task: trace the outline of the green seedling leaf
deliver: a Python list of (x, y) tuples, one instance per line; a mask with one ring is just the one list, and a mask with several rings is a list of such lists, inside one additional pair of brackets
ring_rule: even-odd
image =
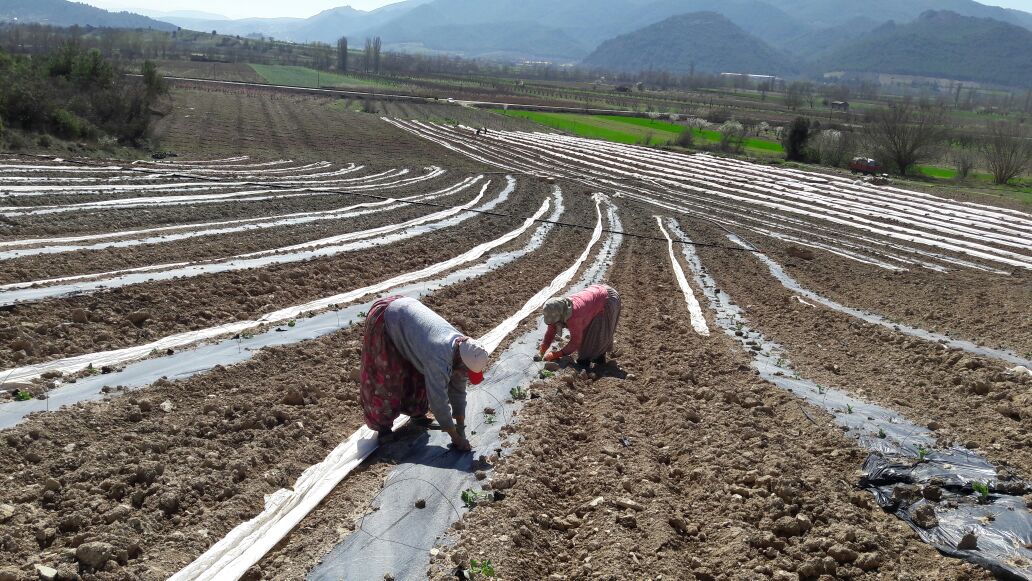
[(846, 410), (848, 414), (852, 414), (853, 413), (853, 409), (851, 405), (847, 403)]
[(17, 401), (26, 401), (31, 400), (33, 396), (30, 392), (23, 390), (17, 390), (14, 395), (14, 399)]
[(989, 492), (989, 488), (987, 484), (982, 482), (972, 482), (972, 487), (975, 492), (979, 494), (980, 500), (984, 502), (988, 500)]
[(883, 439), (885, 439), (887, 436), (886, 432), (881, 428), (879, 428), (878, 434), (878, 438)]
[(474, 575), (482, 575), (486, 577), (494, 577), (497, 575), (494, 567), (490, 560), (486, 560), (479, 561), (470, 559), (470, 572)]
[(528, 395), (526, 389), (522, 387), (513, 387), (510, 391), (510, 395), (513, 400), (521, 400), (526, 399)]
[(296, 321), (294, 320), (290, 320), (287, 325), (291, 328), (296, 326)]
[(928, 450), (922, 446), (918, 446), (918, 462), (922, 463), (928, 461), (929, 450)]
[(496, 421), (496, 416), (493, 414), (485, 414), (484, 419), (484, 423), (489, 425), (493, 425)]
[(491, 496), (485, 492), (479, 492), (472, 489), (466, 489), (461, 494), (461, 499), (467, 509), (473, 509), (480, 502), (488, 499)]

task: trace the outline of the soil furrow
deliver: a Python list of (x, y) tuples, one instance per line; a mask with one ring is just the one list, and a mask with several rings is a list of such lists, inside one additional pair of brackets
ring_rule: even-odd
[[(662, 244), (635, 239), (627, 240), (610, 280), (625, 298), (617, 349), (627, 380), (606, 377), (594, 382), (564, 374), (541, 385), (543, 396), (526, 407), (518, 429), (521, 445), (496, 471), (515, 480), (504, 500), (477, 507), (463, 520), (456, 547), (444, 550), (432, 569), (434, 579), (448, 579), (456, 561), (491, 559), (502, 578), (626, 579), (631, 578), (712, 579), (747, 574), (778, 579), (814, 578), (825, 575), (862, 579), (891, 578), (933, 579), (956, 578), (989, 579), (969, 565), (946, 559), (921, 543), (907, 527), (875, 507), (869, 495), (842, 478), (855, 472), (865, 456), (819, 410), (806, 408), (781, 390), (754, 377), (746, 357), (721, 333), (704, 339), (694, 334)], [(623, 216), (626, 224), (645, 230), (651, 218)]]
[[(248, 362), (175, 382), (161, 381), (148, 388), (105, 402), (84, 404), (34, 417), (4, 433), (6, 445), (0, 449), (0, 466), (18, 482), (0, 492), (0, 501), (16, 507), (9, 524), (14, 540), (0, 549), (0, 565), (22, 566), (35, 556), (61, 570), (75, 569), (67, 550), (85, 543), (106, 542), (114, 547), (113, 560), (123, 564), (109, 572), (83, 575), (85, 579), (114, 579), (131, 574), (143, 579), (163, 579), (192, 560), (236, 525), (261, 511), (263, 496), (292, 483), (306, 467), (315, 463), (362, 424), (352, 372), (358, 365), (360, 327), (354, 327), (316, 340), (261, 352)], [(555, 229), (541, 248), (526, 258), (447, 292), (447, 298), (434, 297), (435, 307), (473, 335), (501, 321), (569, 263), (568, 248), (582, 247), (589, 235), (581, 230)], [(341, 487), (334, 502), (367, 506), (366, 492), (379, 486), (381, 465), (361, 469)], [(342, 519), (335, 514), (326, 539), (331, 545)], [(306, 543), (308, 554), (316, 557), (312, 544)], [(291, 573), (272, 578), (295, 578)]]
[[(497, 210), (512, 213), (506, 217), (484, 215), (475, 217), (455, 228), (449, 228), (386, 246), (293, 264), (275, 265), (260, 269), (204, 275), (181, 280), (137, 284), (88, 295), (47, 300), (0, 311), (0, 366), (7, 368), (84, 353), (113, 349), (146, 342), (155, 338), (238, 320), (249, 320), (288, 305), (297, 304), (412, 270), (434, 263), (496, 237), (498, 232), (507, 232), (534, 212), (551, 189), (547, 184), (521, 179), (510, 201)], [(148, 319), (139, 326), (131, 322), (134, 313), (145, 313)], [(496, 180), (490, 190), (495, 193), (502, 185)]]
[[(757, 260), (744, 254), (725, 254), (702, 248), (698, 252), (720, 286), (741, 305), (746, 305), (746, 316), (768, 339), (782, 345), (794, 366), (802, 375), (818, 383), (841, 390), (896, 410), (913, 422), (933, 428), (943, 445), (959, 444), (977, 450), (997, 464), (1014, 466), (1023, 474), (1032, 474), (1032, 398), (1028, 394), (1032, 376), (1006, 372), (1011, 365), (944, 347), (939, 344), (910, 337), (819, 306), (804, 305), (771, 277), (768, 270)], [(939, 312), (951, 311), (947, 299), (939, 299)]]
[[(329, 220), (193, 238), (177, 241), (91, 251), (85, 250), (55, 254), (45, 254), (3, 261), (4, 268), (0, 275), (0, 284), (39, 280), (113, 271), (167, 263), (170, 257), (175, 257), (175, 262), (199, 261), (216, 259), (265, 250), (271, 250), (350, 232), (369, 229), (407, 221), (440, 210), (429, 206), (411, 205), (362, 216), (337, 220)], [(437, 204), (461, 204), (473, 198), (480, 189), (471, 187), (457, 194), (434, 200)]]

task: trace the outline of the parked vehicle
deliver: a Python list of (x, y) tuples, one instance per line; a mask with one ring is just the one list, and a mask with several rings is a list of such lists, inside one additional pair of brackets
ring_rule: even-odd
[(850, 171), (855, 174), (876, 175), (883, 172), (883, 167), (881, 163), (871, 158), (858, 157), (853, 159), (849, 165)]

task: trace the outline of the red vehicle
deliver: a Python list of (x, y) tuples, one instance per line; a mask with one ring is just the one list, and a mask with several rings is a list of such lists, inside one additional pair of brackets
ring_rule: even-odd
[(858, 157), (853, 159), (849, 165), (850, 171), (855, 174), (859, 173), (867, 175), (876, 175), (882, 173), (883, 168), (880, 162), (873, 159), (861, 157)]

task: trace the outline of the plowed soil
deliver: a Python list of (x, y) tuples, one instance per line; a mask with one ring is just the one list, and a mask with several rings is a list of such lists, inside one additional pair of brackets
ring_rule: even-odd
[[(173, 262), (187, 262), (213, 260), (253, 252), (272, 250), (351, 232), (380, 227), (405, 221), (436, 212), (441, 208), (419, 205), (413, 205), (379, 213), (337, 220), (329, 220), (257, 230), (197, 237), (177, 241), (99, 250), (84, 250), (54, 254), (43, 254), (4, 261), (4, 268), (0, 275), (0, 284), (31, 281), (95, 273), (101, 273)], [(471, 187), (458, 194), (438, 199), (433, 203), (461, 205), (474, 198), (481, 188)], [(351, 196), (338, 196), (338, 208), (369, 201)]]
[[(0, 493), (0, 503), (14, 510), (4, 526), (9, 539), (0, 551), (0, 566), (32, 571), (30, 563), (41, 562), (64, 571), (76, 571), (75, 548), (97, 542), (111, 545), (111, 561), (99, 572), (82, 571), (84, 579), (163, 579), (190, 562), (239, 523), (261, 512), (263, 496), (293, 483), (303, 470), (318, 461), (362, 424), (356, 384), (351, 373), (358, 366), (361, 329), (356, 327), (300, 344), (265, 350), (248, 362), (175, 382), (162, 380), (149, 387), (106, 402), (83, 404), (51, 414), (40, 414), (3, 433), (7, 444), (0, 447), (0, 466), (14, 481)], [(480, 278), (439, 292), (427, 302), (469, 335), (480, 336), (515, 310), (570, 263), (569, 248), (582, 248), (589, 235), (582, 230), (557, 229), (547, 238), (543, 247), (529, 256), (536, 268), (519, 261)], [(373, 465), (351, 476), (334, 498), (335, 507), (366, 506), (388, 467)], [(321, 543), (308, 536), (300, 548), (308, 559), (319, 557), (314, 548), (331, 547), (343, 522), (336, 514), (320, 521), (317, 514), (303, 524), (299, 535), (311, 529)], [(587, 204), (569, 199), (567, 206), (583, 211)], [(267, 578), (293, 578), (294, 574), (273, 573)], [(393, 258), (399, 261), (406, 251), (394, 248)]]
[[(594, 382), (568, 371), (544, 385), (543, 397), (528, 404), (518, 425), (519, 449), (499, 466), (494, 477), (513, 476), (516, 482), (504, 500), (476, 507), (463, 521), (456, 546), (444, 552), (432, 568), (432, 579), (448, 579), (456, 561), (490, 559), (502, 579), (627, 579), (816, 578), (823, 575), (851, 578), (971, 579), (988, 578), (970, 566), (942, 559), (893, 517), (882, 512), (849, 481), (865, 456), (820, 413), (803, 408), (793, 397), (755, 377), (746, 359), (722, 333), (704, 339), (694, 334), (662, 245), (631, 239), (626, 246), (609, 281), (626, 296), (617, 346), (620, 366), (631, 375), (625, 380), (607, 377)], [(644, 229), (649, 223), (644, 216), (630, 224)]]
[[(144, 283), (93, 294), (47, 300), (0, 312), (0, 365), (4, 368), (90, 352), (107, 350), (144, 343), (179, 332), (204, 328), (239, 320), (252, 320), (280, 308), (353, 289), (443, 260), (513, 229), (537, 209), (552, 188), (540, 182), (522, 179), (508, 202), (499, 206), (498, 211), (512, 213), (507, 216), (480, 215), (460, 225), (374, 249), (259, 269), (213, 274), (179, 280)], [(150, 318), (139, 328), (130, 322), (128, 315), (145, 311)], [(89, 322), (75, 323), (72, 314), (80, 310), (85, 312)], [(497, 192), (501, 185), (497, 179), (490, 191)]]

